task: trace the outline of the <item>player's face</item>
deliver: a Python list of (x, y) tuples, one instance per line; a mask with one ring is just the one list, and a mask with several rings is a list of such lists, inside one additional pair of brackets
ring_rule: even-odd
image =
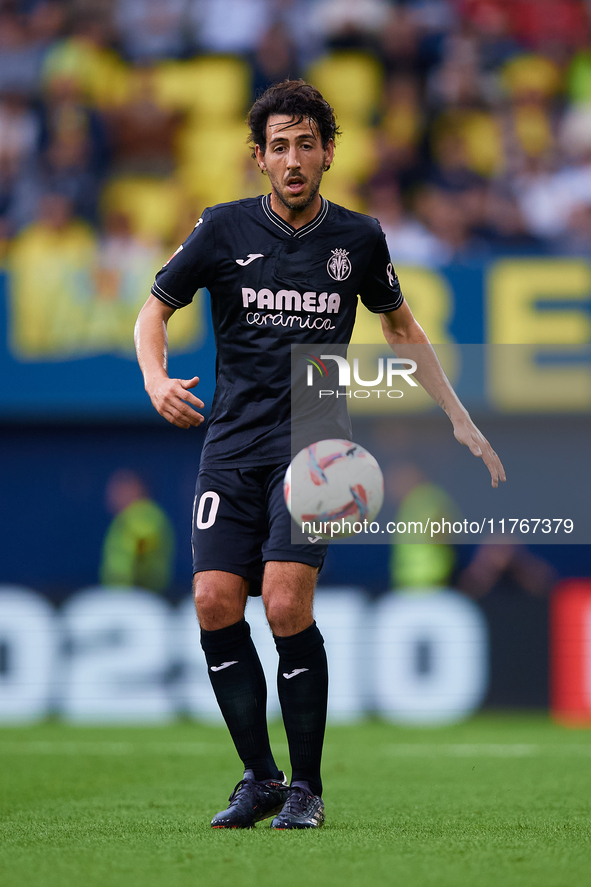
[(260, 168), (268, 173), (274, 194), (278, 201), (291, 212), (299, 213), (310, 207), (317, 198), (323, 171), (333, 160), (334, 145), (331, 139), (325, 150), (315, 122), (305, 118), (299, 123), (295, 119), (285, 115), (273, 115), (268, 118), (266, 136), (267, 140), (264, 153), (256, 146), (256, 157)]

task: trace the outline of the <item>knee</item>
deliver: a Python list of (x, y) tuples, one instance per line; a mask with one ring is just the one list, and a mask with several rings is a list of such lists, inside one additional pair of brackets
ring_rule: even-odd
[(234, 624), (243, 618), (246, 599), (246, 591), (241, 587), (241, 583), (230, 580), (226, 582), (208, 573), (195, 574), (193, 590), (195, 604), (198, 620), (201, 627), (206, 630), (216, 630)]
[(203, 579), (198, 580), (196, 578), (193, 589), (194, 600), (197, 614), (200, 625), (205, 628), (216, 619), (219, 609), (218, 595), (214, 583), (208, 581)]
[(273, 597), (266, 602), (266, 614), (269, 625), (274, 635), (281, 636), (288, 636), (298, 633), (311, 625), (313, 621), (313, 616), (311, 608), (300, 602), (284, 597)]

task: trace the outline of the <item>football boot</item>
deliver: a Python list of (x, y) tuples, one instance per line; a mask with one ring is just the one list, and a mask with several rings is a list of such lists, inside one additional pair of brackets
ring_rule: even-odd
[(253, 828), (257, 822), (271, 817), (280, 812), (288, 797), (290, 790), (285, 774), (281, 772), (279, 778), (260, 781), (255, 780), (253, 770), (245, 770), (243, 778), (236, 786), (230, 796), (228, 808), (216, 814), (211, 822), (212, 828)]
[(272, 821), (271, 828), (278, 829), (294, 829), (317, 828), (323, 825), (325, 819), (324, 804), (321, 797), (313, 794), (304, 786), (296, 784), (290, 787), (289, 795), (281, 811)]

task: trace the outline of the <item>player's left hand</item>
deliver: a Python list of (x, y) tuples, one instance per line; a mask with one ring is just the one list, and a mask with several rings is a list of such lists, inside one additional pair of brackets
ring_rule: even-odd
[(464, 417), (454, 424), (454, 436), (461, 444), (466, 445), (474, 456), (482, 458), (491, 475), (491, 485), (497, 489), (499, 481), (506, 482), (506, 476), (504, 468), (498, 456), (489, 443), (469, 417)]

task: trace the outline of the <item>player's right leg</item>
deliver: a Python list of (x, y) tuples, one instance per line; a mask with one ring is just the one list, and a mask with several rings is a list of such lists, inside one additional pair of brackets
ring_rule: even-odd
[[(214, 817), (211, 826), (226, 828), (247, 828), (279, 811), (288, 795), (284, 774), (277, 768), (270, 748), (266, 716), (267, 689), (262, 666), (250, 636), (250, 628), (243, 617), (249, 586), (261, 574), (259, 514), (262, 507), (257, 503), (256, 486), (242, 471), (225, 470), (199, 472), (193, 531), (194, 565), (194, 596), (201, 629), (201, 640), (214, 693), (244, 767), (244, 776), (233, 791), (228, 808)], [(202, 502), (211, 503), (215, 510), (202, 508)]]
[(286, 776), (277, 769), (270, 748), (266, 718), (267, 688), (260, 660), (251, 639), (249, 627), (244, 618), (248, 581), (237, 575), (220, 571), (207, 571), (194, 574), (194, 595), (198, 617), (201, 627), (201, 641), (205, 654), (212, 687), (244, 768), (244, 775), (229, 798), (229, 806), (214, 817), (211, 825), (216, 828), (249, 828), (259, 821), (275, 815), (282, 807), (287, 797)]
[(197, 615), (200, 627), (204, 630), (211, 632), (230, 626), (243, 619), (248, 592), (249, 582), (244, 577), (231, 573), (219, 570), (195, 572), (193, 582), (193, 593)]

